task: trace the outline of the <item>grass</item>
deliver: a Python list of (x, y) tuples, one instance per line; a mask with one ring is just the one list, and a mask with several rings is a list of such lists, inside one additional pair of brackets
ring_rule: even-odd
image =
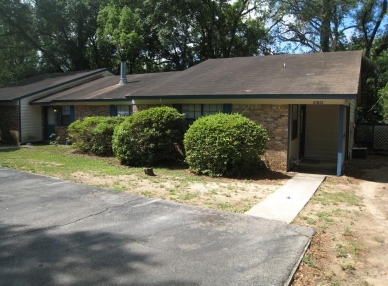
[(360, 206), (362, 201), (359, 197), (351, 193), (341, 192), (328, 192), (324, 190), (321, 191), (323, 192), (321, 192), (312, 198), (312, 202), (319, 203), (323, 205), (339, 205), (340, 203), (344, 203), (350, 206)]
[(334, 223), (334, 220), (330, 217), (332, 217), (332, 213), (328, 212), (319, 212), (318, 211), (317, 216), (319, 219), (319, 221), (322, 221), (326, 223)]
[(197, 193), (186, 193), (179, 195), (178, 199), (186, 201), (187, 200), (191, 200), (199, 196), (199, 195), (198, 191)]
[(335, 249), (335, 254), (337, 258), (346, 258), (348, 256), (347, 251), (344, 245), (339, 243), (337, 243)]
[(307, 218), (306, 222), (310, 225), (315, 225), (316, 224), (316, 220), (312, 218)]
[(116, 175), (133, 173), (134, 170), (129, 169), (119, 165), (116, 161), (111, 158), (100, 158), (92, 157), (76, 154), (70, 154), (70, 148), (63, 146), (35, 146), (32, 148), (23, 148), (4, 151), (0, 152), (1, 166), (40, 174), (68, 179), (72, 173), (81, 172), (91, 173), (95, 175)]
[(342, 264), (341, 266), (342, 270), (347, 271), (351, 271), (355, 270), (355, 269), (351, 263), (345, 263), (347, 264)]
[[(126, 191), (142, 196), (162, 199), (194, 205), (198, 205), (238, 213), (246, 212), (259, 201), (265, 197), (260, 192), (268, 188), (267, 183), (263, 185), (257, 194), (244, 192), (245, 184), (255, 184), (255, 189), (259, 189), (260, 182), (256, 181), (219, 178), (213, 178), (191, 174), (184, 166), (176, 166), (172, 168), (154, 167), (155, 176), (147, 176), (141, 167), (135, 168), (121, 165), (114, 157), (100, 157), (77, 154), (70, 146), (40, 145), (31, 146), (0, 151), (0, 166), (18, 170), (30, 172), (52, 177), (56, 177), (64, 180), (112, 189), (119, 192)], [(276, 180), (276, 184), (282, 183)]]
[(351, 241), (349, 245), (350, 250), (352, 254), (357, 256), (360, 255), (361, 249), (361, 247), (359, 243), (355, 241)]
[(343, 233), (343, 236), (352, 236), (353, 235), (353, 231), (348, 227), (346, 227)]
[(305, 255), (302, 260), (307, 266), (317, 268), (316, 264), (315, 263), (314, 259), (312, 255)]

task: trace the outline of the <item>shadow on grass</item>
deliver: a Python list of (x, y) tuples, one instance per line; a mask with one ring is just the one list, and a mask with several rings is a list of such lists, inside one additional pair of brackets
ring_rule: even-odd
[(0, 145), (0, 152), (4, 153), (13, 152), (18, 150), (21, 148), (18, 146), (8, 146)]
[(159, 261), (147, 251), (141, 251), (140, 245), (146, 243), (139, 238), (100, 231), (71, 231), (58, 228), (38, 230), (33, 230), (27, 233), (21, 233), (20, 229), (26, 227), (21, 225), (10, 225), (1, 223), (0, 228), (0, 275), (1, 285), (137, 285), (153, 285), (157, 286), (168, 285), (200, 285), (194, 281), (170, 280), (172, 277), (166, 277), (164, 281), (156, 275), (163, 267), (163, 261)]
[[(226, 179), (249, 180), (257, 181), (268, 180), (280, 180), (289, 179), (293, 177), (282, 172), (271, 170), (267, 167), (263, 167), (257, 170), (256, 174), (243, 176), (232, 176), (234, 175), (228, 176), (229, 175), (218, 177), (220, 178)], [(210, 177), (206, 175), (195, 174), (189, 171), (189, 167), (186, 163), (182, 162), (170, 162), (172, 163), (167, 163), (156, 165), (155, 164), (155, 168), (162, 168), (170, 170), (175, 170), (188, 171), (186, 172), (193, 176), (206, 177)]]

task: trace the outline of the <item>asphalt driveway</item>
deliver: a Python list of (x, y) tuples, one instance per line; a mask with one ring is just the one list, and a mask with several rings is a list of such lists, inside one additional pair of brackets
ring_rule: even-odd
[(12, 170), (0, 167), (0, 285), (224, 285), (283, 285), (287, 283), (314, 233), (311, 229), (290, 225), (277, 221), (166, 202), (68, 182), (60, 180)]

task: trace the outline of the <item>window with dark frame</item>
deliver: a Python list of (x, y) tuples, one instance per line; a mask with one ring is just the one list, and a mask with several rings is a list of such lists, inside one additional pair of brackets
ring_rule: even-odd
[(182, 110), (181, 112), (186, 115), (185, 116), (186, 120), (193, 122), (194, 121), (200, 117), (206, 115), (215, 114), (219, 112), (223, 112), (223, 104), (182, 104)]
[(117, 116), (128, 116), (132, 115), (132, 105), (117, 105), (116, 108), (117, 112)]
[(291, 140), (294, 140), (298, 138), (298, 105), (292, 105), (292, 113), (291, 130)]
[(62, 106), (61, 111), (61, 126), (68, 126), (72, 123), (71, 120), (71, 107), (69, 106)]

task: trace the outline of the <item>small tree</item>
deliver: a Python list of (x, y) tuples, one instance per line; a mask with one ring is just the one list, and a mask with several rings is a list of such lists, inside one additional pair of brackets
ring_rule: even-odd
[(218, 114), (201, 117), (193, 123), (185, 134), (184, 145), (186, 152), (186, 162), (192, 172), (199, 174), (206, 174), (212, 176), (242, 176), (255, 174), (263, 165), (260, 160), (259, 156), (264, 154), (266, 142), (269, 140), (265, 129), (261, 126), (256, 124), (252, 121), (238, 114), (228, 114), (218, 113)]
[(174, 108), (168, 107), (155, 107), (135, 114), (125, 120), (115, 131), (113, 138), (113, 148), (115, 155), (122, 164), (133, 166), (145, 166), (149, 167), (153, 164), (169, 160), (183, 160), (183, 155), (181, 151), (183, 146), (183, 138), (186, 128), (186, 124), (183, 115), (178, 113)]

